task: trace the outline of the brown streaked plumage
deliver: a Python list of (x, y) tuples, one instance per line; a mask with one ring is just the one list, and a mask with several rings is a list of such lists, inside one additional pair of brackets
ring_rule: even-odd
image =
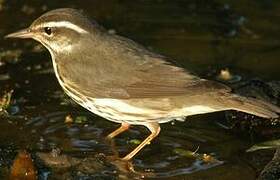
[(128, 129), (130, 125), (144, 125), (151, 131), (151, 135), (146, 138), (136, 149), (122, 159), (129, 160), (139, 151), (155, 137), (159, 134), (160, 128), (159, 123), (163, 123), (175, 119), (179, 120), (186, 116), (225, 110), (237, 110), (252, 114), (266, 118), (277, 118), (280, 111), (279, 107), (263, 101), (232, 94), (230, 88), (220, 83), (199, 78), (186, 70), (171, 64), (167, 58), (163, 56), (152, 52), (131, 40), (117, 35), (110, 34), (102, 27), (95, 22), (91, 22), (87, 17), (78, 11), (73, 9), (58, 9), (46, 13), (34, 21), (30, 27), (15, 33), (5, 36), (7, 37), (32, 38), (40, 42), (50, 51), (56, 76), (60, 84), (66, 93), (78, 103), (92, 112), (114, 122), (121, 123), (121, 127), (112, 133), (107, 137), (112, 138)]

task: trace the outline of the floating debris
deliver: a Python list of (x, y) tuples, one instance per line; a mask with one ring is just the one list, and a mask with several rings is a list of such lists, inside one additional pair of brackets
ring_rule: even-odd
[(217, 77), (217, 80), (223, 81), (231, 83), (234, 83), (240, 81), (242, 79), (241, 76), (237, 75), (232, 75), (228, 68), (224, 69), (222, 69)]
[(65, 121), (64, 122), (68, 124), (73, 123), (73, 119), (71, 115), (67, 115), (65, 118)]
[(204, 154), (201, 156), (201, 160), (206, 163), (212, 163), (218, 161), (217, 159), (216, 159), (212, 156), (208, 154)]
[(230, 72), (229, 73), (229, 69), (222, 69), (220, 72), (219, 76), (218, 77), (223, 80), (227, 81), (233, 78), (232, 77), (232, 76)]
[(11, 99), (13, 91), (13, 90), (10, 91), (5, 93), (1, 99), (0, 97), (0, 112), (6, 112), (6, 111), (9, 107), (11, 103)]
[(64, 122), (68, 124), (74, 123), (79, 124), (83, 124), (87, 122), (88, 120), (89, 119), (85, 116), (77, 116), (73, 118), (70, 114), (66, 116)]
[(181, 156), (184, 156), (188, 158), (196, 158), (204, 162), (205, 163), (221, 163), (223, 162), (219, 160), (212, 156), (213, 155), (207, 154), (200, 154), (198, 153), (199, 147), (194, 151), (187, 150), (180, 148), (176, 148), (175, 147), (174, 152), (177, 154)]

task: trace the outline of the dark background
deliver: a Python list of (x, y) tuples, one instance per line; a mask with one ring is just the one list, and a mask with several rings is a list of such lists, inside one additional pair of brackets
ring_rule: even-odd
[[(46, 11), (57, 8), (66, 7), (81, 9), (108, 29), (115, 31), (119, 34), (130, 38), (153, 50), (170, 57), (178, 64), (197, 73), (203, 77), (215, 79), (221, 69), (228, 68), (232, 74), (241, 76), (241, 83), (256, 79), (264, 84), (279, 81), (280, 77), (279, 69), (280, 27), (279, 19), (280, 15), (280, 2), (269, 0), (198, 0), (133, 0), (124, 0), (44, 1), (40, 0), (18, 1), (1, 0), (0, 5), (0, 36), (7, 34), (28, 26), (39, 16)], [(67, 154), (87, 157), (86, 153), (94, 154), (101, 152), (107, 154), (111, 152), (110, 147), (104, 143), (104, 137), (118, 125), (91, 114), (71, 102), (64, 94), (58, 84), (53, 72), (49, 54), (46, 50), (37, 43), (31, 40), (7, 40), (0, 38), (0, 88), (2, 93), (10, 89), (14, 90), (10, 115), (0, 119), (0, 156), (5, 156), (0, 162), (3, 174), (8, 174), (12, 161), (19, 149), (26, 149), (33, 154), (43, 151), (49, 151), (54, 148), (58, 148)], [(219, 124), (228, 121), (224, 113), (218, 113), (188, 117), (186, 122), (179, 122), (162, 125), (162, 131), (158, 139), (143, 150), (134, 160), (135, 168), (141, 171), (150, 170), (157, 173), (158, 178), (189, 179), (243, 179), (255, 179), (273, 154), (271, 150), (252, 153), (245, 152), (252, 144), (276, 137), (272, 134), (264, 135), (252, 128), (225, 128)], [(115, 142), (119, 145), (117, 150), (124, 154), (134, 147), (132, 140), (141, 140), (148, 134), (144, 127), (135, 127), (127, 133), (120, 136)], [(178, 153), (178, 149), (193, 151), (199, 146), (199, 153), (210, 154), (222, 163), (207, 164), (198, 159), (187, 157), (182, 153)], [(82, 117), (86, 120), (69, 127), (64, 123), (65, 116), (70, 114), (75, 118)], [(38, 165), (35, 161), (40, 177), (47, 172), (51, 172), (53, 178), (61, 177), (43, 165)], [(99, 177), (114, 178), (116, 175), (107, 175), (110, 169), (105, 169), (97, 173)], [(93, 177), (94, 173), (84, 172), (84, 177)], [(80, 177), (73, 168), (73, 178)], [(58, 174), (69, 173), (69, 170), (62, 171)], [(228, 84), (234, 88), (237, 84)]]

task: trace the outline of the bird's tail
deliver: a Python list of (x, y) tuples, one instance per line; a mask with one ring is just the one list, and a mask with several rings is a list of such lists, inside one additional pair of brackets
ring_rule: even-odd
[(279, 118), (280, 108), (268, 102), (265, 102), (265, 101), (253, 98), (244, 97), (236, 95), (232, 95), (231, 98), (233, 106), (232, 110), (233, 109), (239, 111), (245, 112), (249, 114), (251, 114), (265, 118), (273, 118), (271, 119)]

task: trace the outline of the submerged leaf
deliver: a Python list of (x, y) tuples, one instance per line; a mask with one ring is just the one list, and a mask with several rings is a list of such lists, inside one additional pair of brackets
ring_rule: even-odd
[(77, 116), (74, 121), (75, 123), (79, 124), (86, 123), (88, 120), (86, 116)]
[(132, 139), (128, 142), (131, 144), (139, 145), (141, 142), (140, 140), (136, 139)]
[(279, 148), (280, 146), (280, 139), (278, 139), (276, 140), (268, 141), (257, 144), (254, 145), (247, 150), (247, 152), (252, 152), (257, 150), (266, 149), (272, 149)]
[(180, 148), (175, 148), (174, 150), (174, 154), (175, 153), (181, 156), (189, 157), (190, 158), (197, 157), (198, 155), (195, 150), (193, 153), (193, 151), (187, 150)]

